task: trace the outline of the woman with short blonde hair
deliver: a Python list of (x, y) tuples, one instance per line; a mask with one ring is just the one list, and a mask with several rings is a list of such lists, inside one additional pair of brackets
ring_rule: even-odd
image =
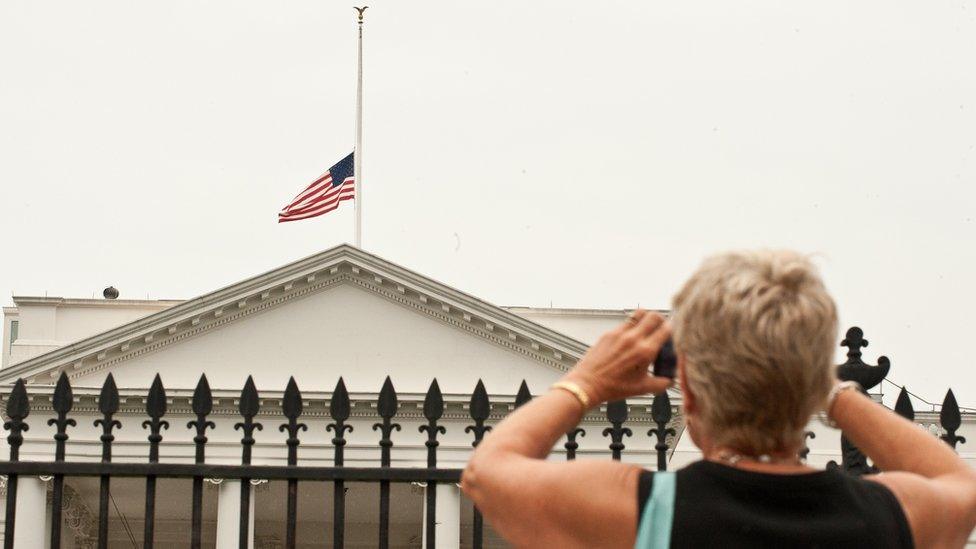
[[(462, 487), (500, 534), (520, 547), (962, 547), (976, 523), (976, 474), (949, 447), (868, 398), (849, 383), (837, 383), (831, 361), (837, 336), (837, 311), (812, 262), (803, 255), (786, 251), (732, 252), (707, 259), (674, 297), (672, 321), (640, 309), (627, 321), (604, 335), (553, 389), (511, 414), (476, 448), (462, 477)], [(602, 402), (666, 390), (675, 380), (650, 375), (647, 368), (673, 334), (686, 431), (702, 452), (703, 459), (675, 473), (655, 473), (617, 462), (579, 460), (565, 463), (545, 461), (557, 440)], [(885, 473), (864, 479), (809, 468), (798, 458), (805, 428), (812, 415), (821, 411)]]

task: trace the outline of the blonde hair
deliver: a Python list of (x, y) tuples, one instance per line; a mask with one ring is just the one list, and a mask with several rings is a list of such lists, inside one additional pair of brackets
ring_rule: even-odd
[(673, 334), (677, 350), (685, 356), (685, 377), (698, 405), (697, 417), (713, 443), (753, 456), (783, 451), (801, 444), (804, 429), (811, 416), (823, 405), (835, 377), (832, 359), (837, 336), (837, 318), (835, 304), (827, 292), (816, 268), (808, 257), (792, 251), (745, 251), (724, 254), (708, 258), (673, 298)]

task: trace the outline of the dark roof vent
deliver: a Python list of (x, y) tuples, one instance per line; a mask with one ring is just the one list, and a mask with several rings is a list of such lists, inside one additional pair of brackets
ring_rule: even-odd
[(113, 286), (109, 286), (103, 290), (103, 297), (106, 299), (113, 300), (119, 298), (119, 290)]

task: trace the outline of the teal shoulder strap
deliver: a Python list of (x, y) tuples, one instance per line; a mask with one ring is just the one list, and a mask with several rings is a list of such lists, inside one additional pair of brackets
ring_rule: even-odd
[(635, 549), (666, 549), (670, 547), (674, 511), (675, 489), (675, 474), (671, 472), (656, 472), (654, 476), (651, 494), (645, 505), (639, 526), (636, 542)]

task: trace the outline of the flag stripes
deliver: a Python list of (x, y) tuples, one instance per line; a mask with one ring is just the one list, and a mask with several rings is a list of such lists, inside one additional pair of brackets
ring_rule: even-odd
[(355, 199), (355, 178), (353, 173), (354, 155), (350, 154), (327, 171), (302, 191), (287, 205), (278, 213), (278, 222), (295, 221), (315, 217), (336, 209), (341, 201)]

